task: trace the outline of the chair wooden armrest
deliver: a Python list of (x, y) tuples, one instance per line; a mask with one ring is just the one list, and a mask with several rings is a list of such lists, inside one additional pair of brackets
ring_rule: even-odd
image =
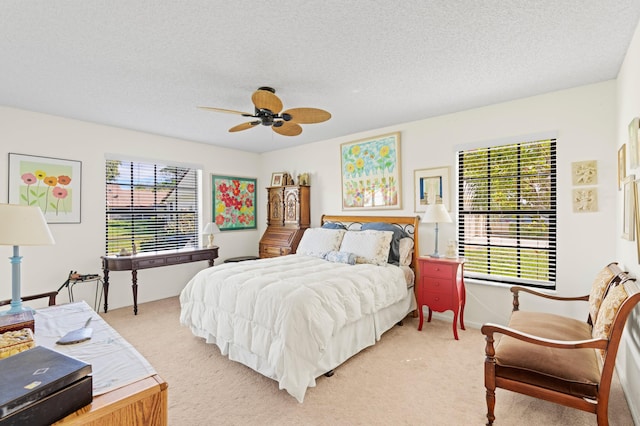
[[(56, 298), (59, 292), (55, 291), (50, 291), (52, 292), (47, 292), (34, 295), (26, 296), (21, 297), (22, 301), (26, 301), (39, 299), (44, 298), (48, 298), (48, 306), (52, 306), (56, 304)], [(0, 306), (9, 305), (11, 302), (11, 298), (6, 300), (0, 300)]]
[(564, 340), (550, 339), (533, 335), (528, 333), (522, 332), (509, 327), (490, 323), (486, 323), (481, 328), (481, 332), (486, 336), (487, 346), (489, 342), (493, 343), (494, 339), (493, 334), (497, 333), (509, 336), (522, 341), (547, 347), (567, 349), (580, 349), (585, 348), (602, 349), (606, 349), (609, 341), (605, 338), (595, 339), (596, 338), (581, 340)]
[(513, 311), (519, 311), (519, 293), (522, 292), (531, 294), (540, 297), (547, 299), (559, 301), (589, 301), (589, 295), (570, 297), (558, 296), (549, 294), (534, 290), (530, 288), (518, 286), (512, 286), (510, 289), (513, 294)]

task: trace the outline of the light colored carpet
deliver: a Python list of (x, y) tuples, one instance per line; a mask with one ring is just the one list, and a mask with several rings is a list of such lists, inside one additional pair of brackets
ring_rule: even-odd
[[(403, 326), (397, 326), (384, 334), (380, 342), (353, 357), (337, 369), (333, 377), (320, 377), (315, 388), (309, 388), (302, 404), (278, 387), (277, 383), (221, 355), (217, 347), (193, 336), (189, 330), (179, 324), (179, 299), (174, 297), (139, 305), (139, 314), (134, 316), (130, 307), (113, 310), (101, 315), (145, 356), (169, 385), (169, 422), (170, 426), (195, 425), (433, 425), (483, 425), (486, 421), (485, 391), (483, 381), (484, 339), (477, 328), (459, 332), (460, 341), (453, 340), (451, 323), (437, 320), (425, 324), (421, 332), (417, 331), (417, 319), (408, 318)], [(596, 425), (595, 415), (498, 389), (496, 400), (496, 426), (511, 425)], [(620, 384), (616, 378), (612, 391), (609, 410), (610, 425), (615, 426), (629, 426), (633, 424)]]

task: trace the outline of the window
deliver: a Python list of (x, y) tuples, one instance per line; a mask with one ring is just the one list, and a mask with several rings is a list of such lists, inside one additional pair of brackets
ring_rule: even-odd
[(527, 142), (458, 151), (458, 204), (459, 222), (458, 235), (460, 256), (465, 258), (465, 276), (504, 283), (555, 289), (556, 267), (556, 139)]
[(106, 255), (115, 255), (123, 249), (129, 251), (146, 252), (198, 246), (200, 209), (201, 204), (199, 193), (200, 170), (187, 166), (115, 159), (107, 159), (105, 164), (106, 176)]

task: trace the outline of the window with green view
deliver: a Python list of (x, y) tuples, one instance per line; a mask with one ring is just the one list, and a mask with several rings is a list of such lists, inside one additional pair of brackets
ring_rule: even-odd
[(502, 283), (527, 285), (555, 289), (556, 275), (556, 139), (534, 141), (458, 151), (458, 204), (459, 222), (458, 226), (459, 254), (465, 258), (465, 276)]
[(132, 161), (116, 159), (107, 159), (105, 164), (106, 174), (106, 255), (118, 254), (123, 249), (130, 252), (134, 249), (138, 252), (146, 252), (193, 247), (198, 247), (200, 207), (199, 182), (200, 170), (193, 168), (155, 162)]

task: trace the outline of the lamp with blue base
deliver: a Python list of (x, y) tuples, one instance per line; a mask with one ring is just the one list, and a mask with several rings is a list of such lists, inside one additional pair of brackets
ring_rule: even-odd
[(20, 269), (22, 257), (19, 252), (19, 247), (27, 245), (50, 245), (55, 243), (40, 207), (10, 204), (0, 204), (0, 245), (13, 245), (13, 255), (10, 259), (12, 274), (12, 297), (9, 310), (0, 312), (0, 315), (15, 314), (33, 310), (22, 305), (21, 294), (21, 273)]

